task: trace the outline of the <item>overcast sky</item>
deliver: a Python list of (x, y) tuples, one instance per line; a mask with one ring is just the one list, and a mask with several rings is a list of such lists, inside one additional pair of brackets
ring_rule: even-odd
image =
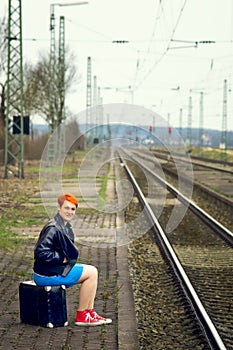
[[(69, 7), (55, 7), (56, 24), (57, 36), (58, 30), (59, 16), (65, 15), (65, 32), (66, 42), (76, 55), (76, 64), (82, 78), (80, 83), (66, 101), (71, 111), (75, 114), (85, 109), (86, 103), (86, 78), (87, 56), (92, 57), (92, 75), (97, 77), (97, 84), (100, 88), (103, 104), (116, 103), (131, 103), (142, 106), (156, 112), (166, 119), (170, 115), (170, 123), (175, 126), (179, 126), (180, 108), (183, 112), (183, 126), (187, 126), (189, 96), (192, 95), (192, 126), (199, 127), (200, 91), (204, 92), (204, 127), (221, 130), (222, 126), (224, 80), (227, 80), (227, 126), (228, 130), (233, 130), (233, 94), (232, 87), (233, 57), (233, 0), (90, 0), (89, 4)], [(36, 62), (40, 51), (48, 51), (50, 43), (49, 22), (51, 0), (22, 0), (23, 30), (23, 46), (24, 60)], [(147, 115), (143, 120), (139, 119), (134, 123), (143, 124), (151, 124), (151, 116)], [(8, 5), (8, 0), (1, 0), (0, 9), (2, 16)], [(118, 44), (111, 42), (115, 40), (127, 40), (128, 43)], [(75, 0), (67, 0), (60, 3), (71, 3)], [(205, 41), (214, 41), (214, 43), (205, 43)]]

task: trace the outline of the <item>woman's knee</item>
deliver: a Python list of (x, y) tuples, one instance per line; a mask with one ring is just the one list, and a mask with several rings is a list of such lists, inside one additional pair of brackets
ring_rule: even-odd
[(89, 278), (98, 279), (98, 271), (96, 267), (92, 265), (83, 265), (83, 272), (81, 278), (82, 280), (85, 279)]
[(96, 267), (91, 265), (89, 265), (90, 271), (91, 276), (95, 278), (98, 278), (98, 271)]

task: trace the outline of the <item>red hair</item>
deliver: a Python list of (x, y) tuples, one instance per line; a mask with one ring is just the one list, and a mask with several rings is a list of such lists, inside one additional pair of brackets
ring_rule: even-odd
[(65, 200), (66, 200), (72, 203), (76, 206), (77, 209), (78, 205), (78, 201), (74, 195), (67, 193), (63, 194), (61, 194), (58, 198), (58, 203), (61, 207), (62, 206)]

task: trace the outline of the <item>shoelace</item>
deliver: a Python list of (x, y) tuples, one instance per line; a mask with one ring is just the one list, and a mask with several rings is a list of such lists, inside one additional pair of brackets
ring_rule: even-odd
[(96, 319), (98, 315), (97, 314), (95, 311), (92, 313), (92, 318)]
[(85, 320), (86, 322), (90, 322), (91, 320), (92, 319), (93, 319), (88, 311), (86, 314)]
[(92, 314), (92, 318), (95, 319), (105, 321), (106, 319), (105, 318), (100, 316), (94, 311)]

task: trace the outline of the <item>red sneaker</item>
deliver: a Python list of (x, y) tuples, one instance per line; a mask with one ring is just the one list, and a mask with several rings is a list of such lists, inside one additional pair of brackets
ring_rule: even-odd
[(112, 323), (112, 319), (108, 318), (104, 318), (98, 315), (94, 309), (90, 309), (92, 310), (88, 310), (92, 318), (99, 321), (100, 322), (102, 323), (100, 324), (108, 324)]
[(86, 310), (82, 311), (77, 311), (76, 317), (75, 320), (75, 325), (82, 326), (95, 326), (103, 324), (100, 320), (92, 318), (90, 314), (89, 310)]

